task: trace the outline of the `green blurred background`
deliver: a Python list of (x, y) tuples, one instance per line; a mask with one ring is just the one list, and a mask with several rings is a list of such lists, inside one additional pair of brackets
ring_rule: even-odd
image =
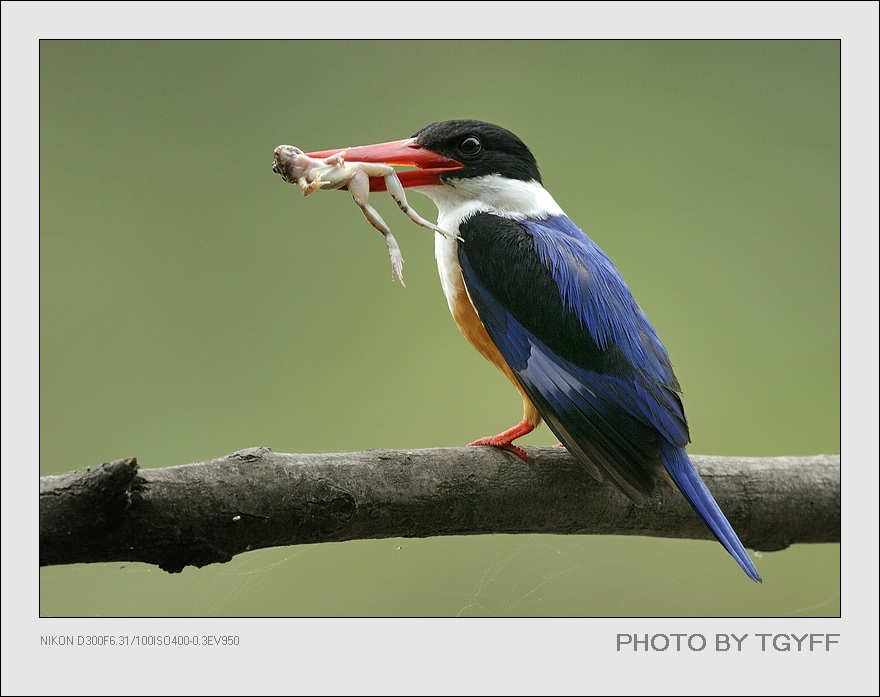
[[(548, 188), (563, 208), (613, 258), (664, 341), (683, 387), (695, 453), (761, 456), (827, 453), (840, 451), (839, 42), (830, 41), (753, 42), (669, 41), (587, 42), (42, 41), (40, 47), (40, 474), (55, 474), (133, 455), (147, 468), (205, 460), (253, 445), (293, 452), (456, 446), (509, 427), (521, 417), (519, 397), (504, 377), (469, 347), (453, 325), (437, 278), (431, 233), (414, 225), (382, 194), (371, 199), (395, 232), (404, 252), (406, 289), (392, 281), (385, 244), (344, 192), (306, 198), (271, 172), (272, 149), (282, 142), (313, 150), (404, 138), (433, 120), (478, 117), (516, 132), (535, 152)], [(143, 564), (76, 565), (41, 569), (40, 613), (55, 616), (421, 615), (426, 616), (834, 616), (840, 613), (840, 545), (801, 545), (757, 559), (764, 585), (751, 584), (716, 543), (616, 537), (525, 535), (367, 541), (262, 550), (173, 576)], [(427, 218), (436, 214), (430, 200), (413, 193), (409, 201)], [(552, 446), (554, 437), (545, 427), (521, 442)]]

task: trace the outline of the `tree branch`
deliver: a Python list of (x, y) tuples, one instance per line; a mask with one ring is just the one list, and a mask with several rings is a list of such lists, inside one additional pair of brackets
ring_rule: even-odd
[[(644, 507), (636, 507), (610, 484), (595, 482), (563, 448), (528, 448), (529, 463), (494, 448), (462, 448), (317, 454), (281, 454), (266, 448), (248, 448), (211, 461), (142, 471), (134, 458), (105, 463), (95, 470), (40, 478), (40, 565), (117, 561), (151, 562), (170, 572), (225, 561), (244, 551), (276, 546), (375, 538), (512, 533), (636, 535), (712, 540), (711, 534), (678, 493), (665, 485)], [(781, 550), (795, 543), (840, 542), (840, 458), (838, 454), (806, 457), (755, 458), (692, 456), (694, 463), (747, 548), (765, 551)]]

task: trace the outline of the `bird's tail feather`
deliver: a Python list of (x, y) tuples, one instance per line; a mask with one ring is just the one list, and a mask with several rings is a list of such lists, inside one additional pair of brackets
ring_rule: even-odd
[(711, 531), (751, 579), (760, 583), (762, 579), (752, 561), (732, 527), (697, 472), (684, 449), (665, 444), (661, 449), (661, 458), (670, 476), (678, 488)]

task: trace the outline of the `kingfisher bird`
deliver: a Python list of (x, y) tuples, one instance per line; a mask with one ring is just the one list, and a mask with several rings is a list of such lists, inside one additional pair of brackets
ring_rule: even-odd
[[(524, 407), (523, 420), (504, 432), (469, 444), (499, 447), (526, 459), (526, 452), (513, 443), (544, 421), (579, 463), (598, 480), (607, 478), (639, 506), (663, 478), (674, 485), (752, 581), (762, 580), (738, 537), (691, 462), (685, 448), (691, 439), (678, 384), (666, 349), (611, 260), (562, 210), (543, 186), (535, 156), (517, 136), (502, 127), (477, 120), (452, 120), (433, 123), (404, 140), (310, 153), (315, 159), (344, 152), (345, 161), (417, 167), (397, 174), (402, 186), (431, 197), (438, 210), (438, 226), (448, 234), (435, 233), (435, 251), (442, 287), (456, 325), (475, 349), (505, 374), (521, 394)], [(384, 179), (370, 177), (370, 191), (384, 191)]]

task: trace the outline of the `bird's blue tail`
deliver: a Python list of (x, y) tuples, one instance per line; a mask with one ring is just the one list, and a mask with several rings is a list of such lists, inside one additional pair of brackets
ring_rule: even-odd
[(761, 577), (737, 535), (692, 464), (685, 450), (665, 443), (660, 454), (667, 471), (683, 495), (725, 548), (734, 558), (749, 577), (756, 582), (761, 582)]

